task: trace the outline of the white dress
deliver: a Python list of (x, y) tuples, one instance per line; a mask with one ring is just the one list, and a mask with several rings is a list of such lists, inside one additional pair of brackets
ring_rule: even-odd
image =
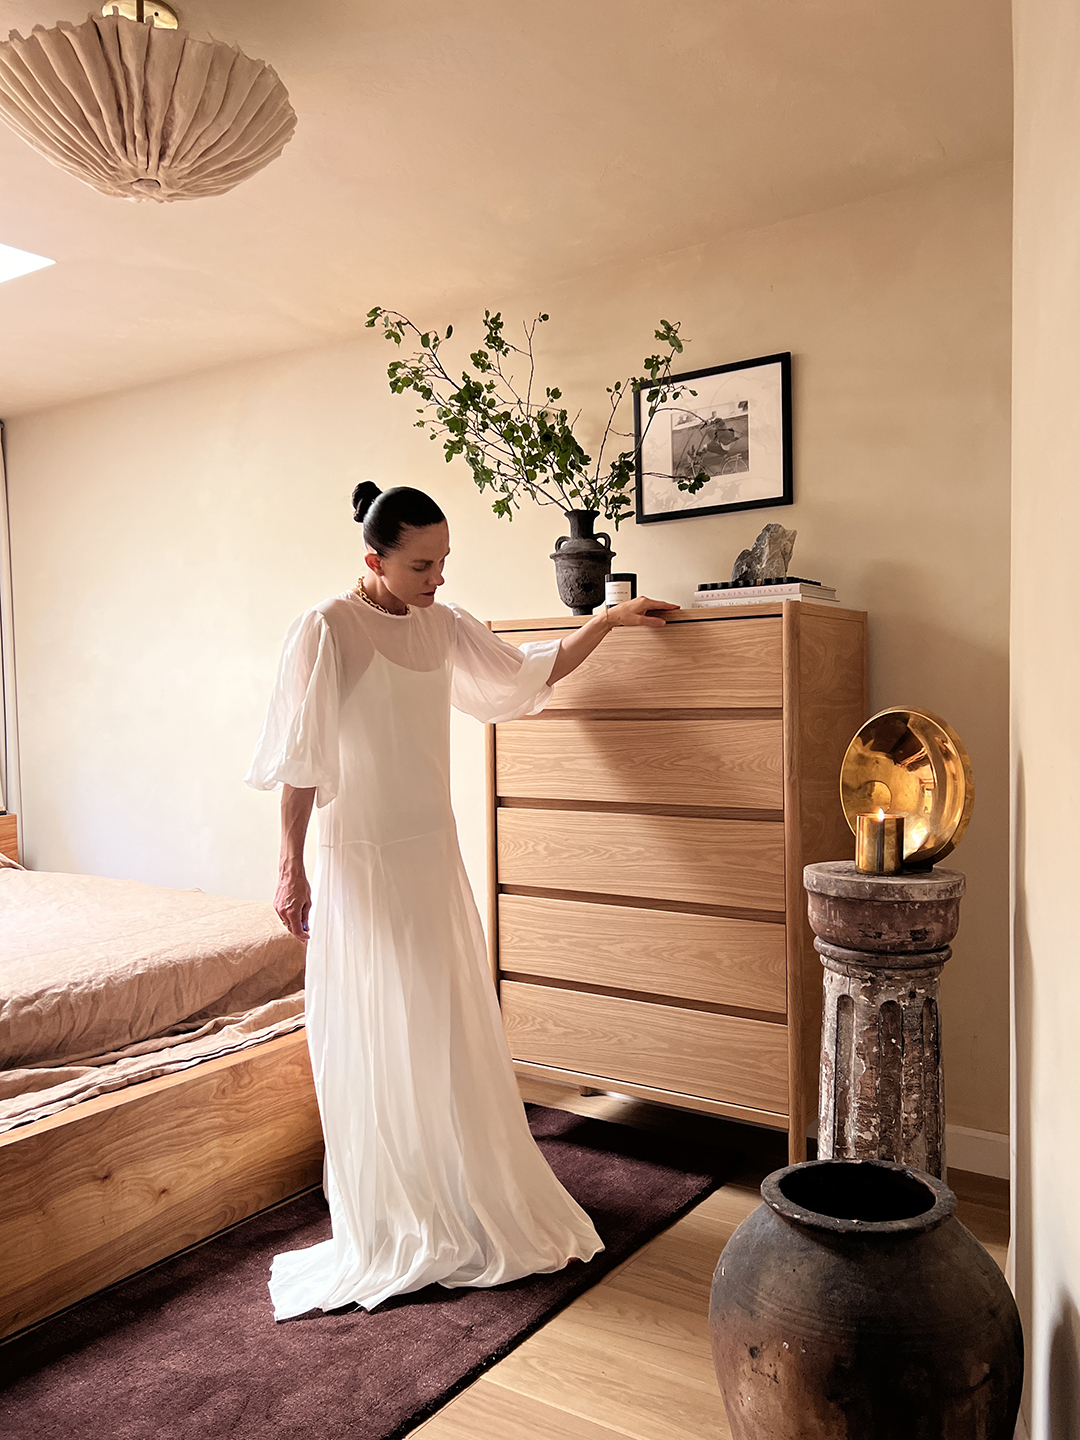
[(276, 1319), (356, 1303), (366, 1308), (437, 1281), (447, 1287), (495, 1285), (592, 1257), (603, 1246), (589, 1218), (558, 1182), (530, 1136), (504, 1039), (478, 915), (458, 848), (449, 787), (449, 704), (487, 722), (511, 720), (542, 710), (558, 641), (511, 647), (458, 607), (438, 605), (394, 617), (348, 594), (325, 601), (295, 621), (287, 636), (275, 690), (247, 781), (256, 788), (316, 787), (320, 824), (307, 962), (307, 1034), (326, 1145), (332, 1240), (275, 1258), (269, 1283)]

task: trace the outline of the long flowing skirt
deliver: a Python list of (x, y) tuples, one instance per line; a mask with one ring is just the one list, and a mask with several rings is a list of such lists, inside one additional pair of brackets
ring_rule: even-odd
[(452, 827), (386, 845), (351, 843), (321, 848), (309, 945), (307, 993), (308, 1039), (327, 1149), (327, 1186), (334, 1238), (275, 1258), (270, 1285), (276, 1319), (355, 1303), (370, 1309), (388, 1298), (436, 1282), (448, 1287), (491, 1286), (590, 1258), (603, 1247), (588, 1216), (556, 1180), (530, 1134), (514, 1078), (485, 954), (482, 929)]

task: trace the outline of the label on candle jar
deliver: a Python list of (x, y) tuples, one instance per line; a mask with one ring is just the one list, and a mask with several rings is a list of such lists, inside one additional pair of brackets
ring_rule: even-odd
[(610, 607), (636, 598), (636, 574), (626, 573), (608, 574), (605, 578), (605, 606)]

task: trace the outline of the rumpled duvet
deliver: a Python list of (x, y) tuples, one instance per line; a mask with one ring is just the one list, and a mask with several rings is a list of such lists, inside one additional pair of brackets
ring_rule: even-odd
[(304, 944), (287, 933), (268, 904), (98, 877), (0, 868), (0, 1132), (39, 1119), (87, 1098), (245, 1048), (303, 1025)]

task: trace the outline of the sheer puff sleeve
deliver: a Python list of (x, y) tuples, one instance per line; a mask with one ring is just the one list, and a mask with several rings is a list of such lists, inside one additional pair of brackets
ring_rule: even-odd
[(454, 616), (454, 629), (451, 653), (453, 667), (452, 702), (455, 707), (486, 723), (502, 722), (537, 714), (551, 698), (552, 690), (547, 681), (559, 650), (560, 639), (527, 643), (519, 648), (502, 640), (474, 617), (458, 607), (447, 606)]
[(338, 659), (332, 634), (324, 616), (317, 608), (301, 616), (288, 630), (268, 712), (245, 783), (256, 789), (270, 790), (282, 783), (298, 788), (315, 788), (319, 808), (334, 800), (339, 784), (338, 716)]

